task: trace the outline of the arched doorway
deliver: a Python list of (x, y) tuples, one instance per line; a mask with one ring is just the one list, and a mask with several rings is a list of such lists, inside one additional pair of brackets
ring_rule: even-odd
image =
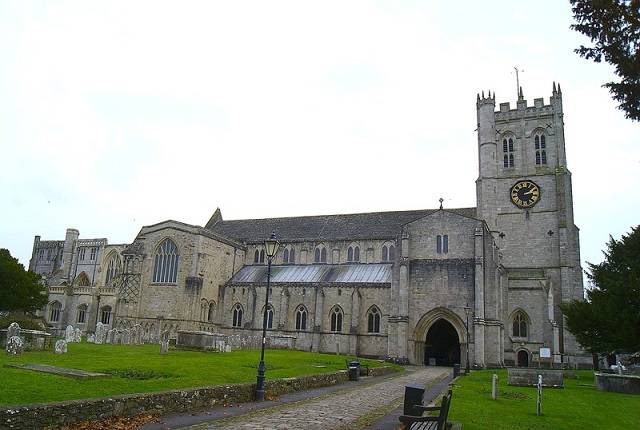
[(453, 366), (453, 364), (460, 364), (460, 341), (456, 330), (453, 325), (444, 319), (439, 319), (428, 330), (424, 347), (424, 365)]
[(527, 351), (525, 350), (520, 350), (517, 354), (517, 366), (520, 367), (528, 367), (529, 365), (529, 356)]

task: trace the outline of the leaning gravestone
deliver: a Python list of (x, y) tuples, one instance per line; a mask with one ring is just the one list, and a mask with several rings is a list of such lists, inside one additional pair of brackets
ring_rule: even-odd
[(169, 338), (169, 331), (164, 331), (162, 332), (160, 342), (160, 353), (163, 354), (167, 354), (168, 352)]
[(68, 325), (66, 328), (65, 333), (65, 340), (67, 343), (71, 343), (74, 342), (75, 338), (75, 331), (72, 325)]
[(7, 342), (6, 346), (6, 350), (7, 354), (12, 355), (19, 355), (23, 352), (24, 348), (24, 343), (20, 337), (16, 336), (11, 336)]
[(19, 325), (15, 322), (12, 322), (9, 326), (7, 330), (7, 339), (9, 339), (12, 337), (16, 336), (20, 336), (20, 329)]
[(74, 332), (74, 342), (79, 343), (81, 343), (82, 339), (82, 331), (79, 329), (81, 328), (76, 328)]
[(67, 343), (66, 341), (61, 339), (62, 340), (58, 340), (55, 344), (55, 353), (58, 354), (62, 354), (67, 353)]

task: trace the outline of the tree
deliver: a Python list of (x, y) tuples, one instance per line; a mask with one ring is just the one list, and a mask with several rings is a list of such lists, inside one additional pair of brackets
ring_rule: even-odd
[(7, 311), (14, 311), (33, 312), (43, 307), (47, 302), (47, 293), (46, 288), (41, 282), (41, 276), (35, 273), (25, 270), (23, 265), (19, 263), (17, 259), (11, 256), (7, 249), (0, 249), (0, 310)]
[(570, 0), (575, 21), (571, 28), (589, 37), (594, 45), (590, 47), (581, 46), (574, 51), (582, 57), (599, 63), (603, 59), (614, 66), (617, 75), (622, 79), (618, 82), (609, 82), (602, 86), (608, 88), (614, 100), (620, 103), (618, 107), (625, 112), (625, 118), (640, 121), (640, 0)]
[(604, 252), (605, 260), (599, 264), (588, 263), (590, 272), (586, 274), (593, 287), (587, 291), (587, 301), (572, 301), (561, 304), (561, 308), (566, 317), (568, 330), (575, 335), (579, 343), (592, 353), (608, 353), (617, 349), (632, 351), (640, 351), (640, 226), (636, 226), (628, 236), (624, 236), (618, 241), (611, 237)]

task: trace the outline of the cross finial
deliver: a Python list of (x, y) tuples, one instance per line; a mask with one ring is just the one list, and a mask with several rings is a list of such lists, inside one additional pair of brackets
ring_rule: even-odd
[(439, 198), (440, 206), (439, 210), (440, 208), (442, 211), (443, 207), (443, 203), (444, 199), (443, 198)]

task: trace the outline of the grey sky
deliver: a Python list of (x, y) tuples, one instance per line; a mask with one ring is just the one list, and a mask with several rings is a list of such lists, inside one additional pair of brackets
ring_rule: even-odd
[(437, 207), (439, 196), (445, 197), (445, 207), (475, 206), (475, 181), (477, 177), (476, 92), (496, 91), (497, 103), (516, 100), (513, 66), (522, 67), (521, 83), (528, 102), (543, 96), (547, 104), (554, 80), (561, 83), (564, 99), (568, 164), (573, 175), (575, 219), (581, 230), (582, 260), (598, 262), (609, 233), (618, 236), (638, 224), (640, 177), (640, 126), (625, 119), (601, 84), (613, 78), (612, 66), (584, 61), (571, 51), (586, 40), (569, 29), (571, 14), (568, 1), (394, 2), (277, 2), (186, 2), (0, 1), (0, 176), (1, 204), (0, 244), (27, 265), (34, 235), (61, 240), (67, 227), (78, 228), (83, 238), (107, 237), (111, 243), (131, 242), (140, 228), (169, 218), (203, 226), (218, 205), (226, 219), (430, 208)]

